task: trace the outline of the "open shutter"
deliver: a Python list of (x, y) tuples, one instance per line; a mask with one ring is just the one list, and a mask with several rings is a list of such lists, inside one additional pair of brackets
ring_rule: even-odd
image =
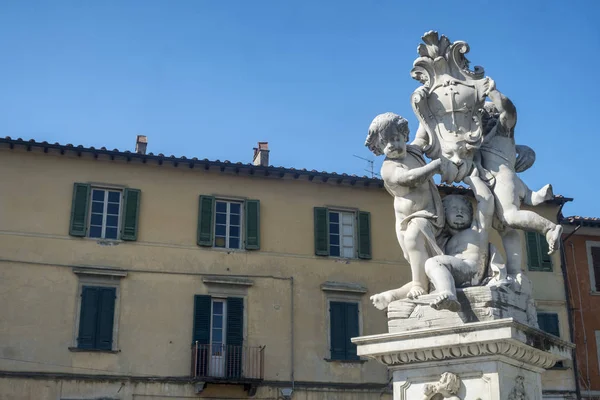
[(314, 207), (314, 225), (315, 247), (315, 254), (321, 256), (329, 256), (329, 244), (328, 213), (328, 209), (323, 207)]
[(133, 241), (137, 240), (137, 236), (141, 191), (137, 189), (132, 189), (126, 188), (124, 191), (124, 201), (122, 223), (122, 230), (121, 239), (126, 240)]
[(600, 292), (600, 247), (595, 246), (591, 248), (592, 264), (594, 274), (594, 278), (595, 282), (592, 283), (592, 287), (596, 292)]
[(211, 313), (211, 309), (212, 303), (211, 296), (205, 295), (195, 295), (194, 300), (193, 344), (194, 346), (197, 341), (198, 343), (198, 353), (195, 358), (196, 365), (195, 370), (198, 376), (208, 376), (209, 372), (209, 362), (211, 355), (210, 349)]
[(260, 200), (245, 200), (245, 248), (251, 250), (256, 250), (260, 249)]
[(243, 340), (244, 303), (242, 298), (229, 297), (231, 298), (227, 298), (227, 321), (226, 344), (226, 355), (227, 359), (226, 368), (226, 373), (228, 377), (239, 378), (241, 375)]
[(341, 302), (330, 302), (330, 351), (331, 353), (330, 358), (333, 360), (344, 360), (346, 357), (346, 336), (345, 332), (346, 330), (345, 303)]
[(87, 222), (89, 206), (90, 193), (91, 187), (89, 184), (79, 183), (74, 184), (73, 192), (69, 235), (73, 236), (84, 237), (87, 233)]
[(91, 349), (95, 347), (96, 337), (96, 328), (98, 309), (99, 288), (93, 287), (83, 286), (81, 296), (80, 321), (79, 320), (78, 348), (87, 349)]
[(537, 234), (534, 232), (525, 232), (526, 243), (527, 247), (527, 251), (528, 269), (533, 271), (537, 271), (541, 269), (541, 263), (538, 244)]
[(214, 197), (201, 195), (199, 199), (197, 244), (201, 246), (213, 246), (213, 239), (214, 225), (213, 221), (214, 215)]
[(99, 288), (98, 311), (97, 319), (96, 340), (96, 349), (112, 350), (114, 316), (114, 312), (116, 295), (116, 288), (110, 288), (105, 287)]
[(358, 214), (358, 257), (362, 259), (372, 259), (371, 250), (371, 232), (370, 213), (368, 212), (360, 211)]
[(351, 338), (359, 336), (359, 312), (357, 303), (345, 303), (346, 319), (346, 359), (352, 360), (353, 359), (358, 359), (357, 352), (357, 348), (355, 344), (351, 342)]

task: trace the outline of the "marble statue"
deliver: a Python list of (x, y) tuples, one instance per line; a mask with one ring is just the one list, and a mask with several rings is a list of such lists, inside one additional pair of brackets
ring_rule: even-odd
[(423, 392), (423, 400), (439, 400), (443, 399), (458, 400), (462, 400), (457, 395), (460, 388), (460, 384), (461, 382), (459, 377), (452, 373), (446, 372), (441, 375), (439, 382), (432, 384), (425, 384)]
[[(371, 299), (376, 308), (385, 309), (392, 302), (403, 299), (417, 300), (431, 292), (434, 297), (427, 302), (432, 309), (458, 312), (461, 308), (456, 289), (473, 286), (511, 285), (519, 293), (529, 287), (521, 270), (522, 246), (518, 230), (535, 231), (545, 236), (551, 254), (560, 246), (561, 227), (530, 210), (521, 210), (522, 203), (535, 206), (553, 198), (552, 186), (548, 185), (537, 191), (532, 191), (516, 174), (531, 167), (535, 161), (535, 152), (527, 146), (516, 145), (514, 135), (517, 118), (515, 105), (496, 88), (495, 81), (485, 75), (482, 67), (471, 69), (465, 55), (470, 49), (464, 41), (452, 42), (446, 37), (430, 30), (424, 36), (410, 75), (422, 84), (411, 96), (412, 107), (420, 124), (414, 141), (407, 145), (409, 131), (407, 119), (390, 112), (378, 115), (371, 123), (365, 145), (376, 155), (385, 155), (381, 175), (386, 189), (394, 198), (397, 238), (411, 270), (411, 281), (400, 288), (373, 295)], [(432, 178), (437, 174), (444, 183), (460, 182), (468, 185), (475, 196), (475, 208), (467, 196), (449, 195), (442, 200)], [(507, 257), (506, 264), (489, 240), (492, 228), (500, 233)]]

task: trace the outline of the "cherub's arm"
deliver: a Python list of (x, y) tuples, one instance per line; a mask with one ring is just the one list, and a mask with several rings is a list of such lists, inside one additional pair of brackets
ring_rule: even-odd
[(441, 171), (441, 162), (440, 158), (432, 161), (424, 166), (411, 169), (396, 168), (392, 179), (396, 183), (402, 186), (414, 187), (420, 185), (437, 173)]
[(489, 98), (494, 104), (500, 113), (499, 121), (502, 126), (508, 131), (512, 130), (515, 126), (517, 121), (517, 113), (516, 108), (510, 99), (505, 96), (495, 88), (495, 84), (493, 80), (489, 79), (489, 88), (486, 94)]
[[(492, 226), (492, 222), (494, 211), (494, 198), (489, 188), (479, 176), (470, 175), (472, 176), (465, 177), (465, 182), (470, 186), (474, 193), (477, 203), (477, 210), (473, 219), (473, 223), (480, 230), (487, 231)], [(487, 237), (485, 240), (485, 246), (487, 246)]]

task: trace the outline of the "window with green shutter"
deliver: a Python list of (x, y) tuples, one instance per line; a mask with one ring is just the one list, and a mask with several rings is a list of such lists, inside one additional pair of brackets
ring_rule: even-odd
[(82, 286), (81, 299), (79, 326), (79, 334), (77, 340), (78, 348), (83, 349), (108, 350), (112, 350), (115, 303), (116, 295), (116, 288), (112, 287)]
[(75, 183), (74, 185), (69, 234), (73, 236), (116, 240), (120, 239), (132, 241), (137, 240), (137, 236), (141, 193), (139, 189), (116, 189), (96, 187), (83, 183)]
[[(545, 332), (553, 335), (560, 338), (559, 318), (557, 313), (545, 312), (538, 312), (537, 315), (539, 329)], [(561, 360), (555, 364), (553, 368), (563, 368), (564, 364)]]
[(356, 349), (356, 345), (351, 342), (351, 338), (359, 336), (359, 310), (358, 303), (332, 301), (329, 303), (330, 323), (330, 360), (358, 360)]
[(371, 225), (369, 212), (357, 211), (359, 212), (330, 209), (323, 207), (314, 207), (314, 224), (315, 254), (321, 256), (327, 256), (345, 258), (352, 258), (371, 259), (372, 255), (371, 248)]
[(260, 249), (260, 200), (253, 200), (237, 201), (220, 199), (210, 196), (201, 195), (199, 201), (197, 242), (199, 246), (233, 249), (241, 249), (256, 250)]
[(550, 255), (548, 254), (549, 248), (545, 237), (535, 232), (525, 232), (526, 245), (528, 258), (527, 256), (528, 269), (531, 271), (552, 271), (552, 263)]

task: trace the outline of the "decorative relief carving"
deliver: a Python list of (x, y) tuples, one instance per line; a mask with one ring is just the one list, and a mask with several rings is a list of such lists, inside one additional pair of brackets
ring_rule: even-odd
[(514, 387), (509, 395), (508, 400), (528, 400), (528, 397), (525, 390), (524, 383), (524, 377), (520, 376), (516, 377), (516, 382), (515, 387)]
[(384, 364), (389, 366), (431, 361), (435, 361), (493, 355), (501, 355), (536, 366), (547, 369), (551, 367), (555, 364), (556, 360), (551, 354), (543, 351), (531, 348), (526, 348), (521, 345), (515, 343), (499, 342), (492, 342), (488, 343), (481, 343), (458, 346), (451, 346), (432, 349), (413, 350), (396, 352), (389, 354), (377, 355), (373, 357)]
[(452, 373), (447, 372), (442, 374), (440, 380), (434, 384), (426, 384), (424, 387), (424, 393), (423, 400), (443, 400), (441, 399), (462, 400), (457, 396), (461, 382), (459, 377)]

